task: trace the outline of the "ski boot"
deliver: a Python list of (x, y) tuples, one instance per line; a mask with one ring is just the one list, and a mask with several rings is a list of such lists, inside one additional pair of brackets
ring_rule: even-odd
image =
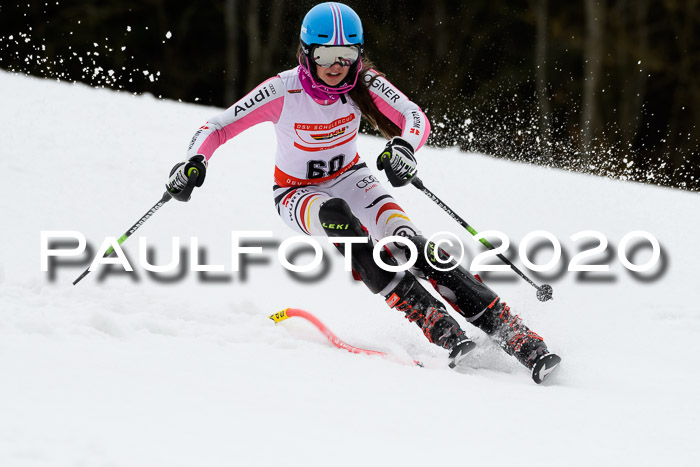
[(498, 297), (487, 308), (482, 315), (471, 323), (484, 331), (493, 339), (510, 355), (514, 356), (518, 361), (529, 369), (533, 368), (536, 361), (541, 357), (548, 353), (547, 347), (542, 337), (530, 330), (517, 315), (511, 313), (510, 308), (505, 302), (501, 303)]
[[(454, 368), (475, 346), (474, 342), (467, 338), (457, 322), (448, 314), (443, 305), (421, 286), (413, 275), (407, 272), (386, 271), (378, 266), (373, 259), (373, 244), (367, 233), (346, 202), (339, 198), (332, 198), (322, 204), (319, 210), (319, 218), (325, 231), (329, 237), (339, 237), (346, 236), (367, 237), (367, 243), (355, 243), (351, 244), (353, 274), (361, 279), (372, 293), (383, 295), (390, 307), (402, 311), (411, 322), (416, 322), (430, 342), (449, 350), (450, 367)], [(396, 261), (387, 250), (381, 250), (380, 257), (386, 264), (397, 265)], [(337, 245), (339, 251), (344, 254), (344, 246)]]
[(455, 319), (450, 316), (442, 303), (431, 295), (418, 281), (414, 275), (406, 273), (398, 285), (385, 296), (386, 301), (390, 308), (394, 308), (404, 313), (409, 322), (415, 322), (422, 330), (424, 334), (429, 341), (450, 351), (449, 358), (449, 367), (454, 369), (477, 345), (467, 337)]
[[(429, 242), (422, 236), (415, 236), (410, 239), (416, 244), (419, 253), (414, 268), (418, 274), (427, 279), (447, 302), (469, 322), (483, 331), (493, 339), (510, 355), (514, 356), (519, 362), (532, 371), (532, 379), (539, 385), (554, 370), (561, 360), (558, 356), (549, 352), (542, 338), (527, 327), (517, 315), (512, 314), (505, 302), (501, 304), (499, 296), (479, 280), (459, 266), (448, 271), (443, 270), (455, 264), (444, 264), (448, 255), (443, 251), (436, 251), (434, 244)], [(442, 262), (437, 261), (438, 254)]]
[(513, 314), (507, 304), (497, 298), (482, 315), (471, 323), (484, 331), (500, 345), (508, 354), (513, 356), (522, 364), (531, 371), (531, 378), (538, 384), (543, 382), (561, 362), (561, 358), (557, 355), (549, 352), (543, 338), (528, 328), (517, 315)]

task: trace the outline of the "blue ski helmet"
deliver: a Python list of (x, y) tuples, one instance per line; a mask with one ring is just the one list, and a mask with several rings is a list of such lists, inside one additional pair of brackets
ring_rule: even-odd
[(302, 44), (308, 47), (315, 44), (320, 45), (358, 45), (361, 49), (363, 44), (363, 30), (361, 20), (354, 10), (345, 4), (334, 2), (327, 2), (315, 6), (307, 13), (302, 22), (300, 37)]
[[(300, 40), (302, 53), (299, 57), (299, 63), (311, 80), (314, 88), (317, 88), (328, 94), (343, 94), (351, 90), (356, 84), (362, 65), (362, 61), (364, 38), (361, 20), (355, 11), (347, 5), (336, 2), (327, 2), (315, 6), (306, 14), (302, 22)], [(357, 48), (359, 53), (358, 60), (352, 64), (345, 80), (337, 86), (328, 86), (321, 82), (317, 81), (315, 66), (311, 66), (311, 59), (314, 48), (319, 46), (332, 47), (346, 47), (351, 46)]]

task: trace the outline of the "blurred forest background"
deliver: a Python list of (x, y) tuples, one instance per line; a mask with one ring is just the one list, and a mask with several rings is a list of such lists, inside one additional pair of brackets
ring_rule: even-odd
[[(536, 164), (695, 191), (700, 190), (700, 131), (695, 123), (700, 119), (700, 0), (518, 0), (346, 1), (364, 20), (366, 52), (391, 81), (424, 109), (434, 126), (429, 145), (450, 146)], [(114, 0), (50, 1), (16, 0), (0, 4), (0, 68), (10, 71), (177, 100), (227, 107), (263, 80), (294, 65), (301, 19), (317, 1), (221, 0)]]

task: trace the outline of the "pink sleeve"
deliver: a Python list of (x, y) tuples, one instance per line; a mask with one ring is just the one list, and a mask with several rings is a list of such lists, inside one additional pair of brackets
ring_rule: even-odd
[[(430, 124), (427, 118), (420, 108), (416, 104), (411, 101), (384, 77), (378, 76), (368, 87), (373, 101), (380, 112), (388, 118), (402, 130), (402, 137), (406, 140), (417, 150), (424, 145), (430, 132)], [(376, 76), (376, 72), (371, 70), (369, 76)]]
[(273, 77), (262, 83), (240, 100), (219, 115), (210, 120), (197, 131), (193, 137), (186, 156), (191, 157), (197, 154), (203, 154), (208, 161), (216, 149), (227, 141), (249, 128), (260, 123), (268, 121), (275, 123), (279, 120), (284, 102), (283, 83), (279, 77)]

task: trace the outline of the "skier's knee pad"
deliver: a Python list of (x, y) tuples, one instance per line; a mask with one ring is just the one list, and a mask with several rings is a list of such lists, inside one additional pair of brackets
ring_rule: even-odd
[(417, 247), (418, 255), (414, 268), (419, 276), (429, 280), (442, 297), (448, 301), (453, 307), (469, 321), (476, 319), (489, 307), (493, 305), (498, 298), (497, 294), (467, 271), (460, 265), (455, 267), (455, 259), (445, 262), (449, 256), (441, 249), (435, 247), (434, 242), (428, 242), (425, 237), (419, 235), (409, 238)]
[[(352, 259), (351, 263), (353, 270), (361, 276), (362, 280), (372, 293), (377, 293), (385, 289), (394, 279), (397, 273), (382, 269), (375, 262), (373, 256), (373, 245), (368, 234), (357, 217), (352, 212), (347, 202), (340, 198), (331, 198), (320, 207), (319, 218), (326, 233), (329, 237), (367, 237), (367, 243), (353, 243), (350, 248)], [(385, 264), (397, 265), (396, 260), (389, 255), (386, 251), (382, 250), (380, 255)], [(345, 254), (346, 246), (339, 243), (335, 245), (341, 253)]]

